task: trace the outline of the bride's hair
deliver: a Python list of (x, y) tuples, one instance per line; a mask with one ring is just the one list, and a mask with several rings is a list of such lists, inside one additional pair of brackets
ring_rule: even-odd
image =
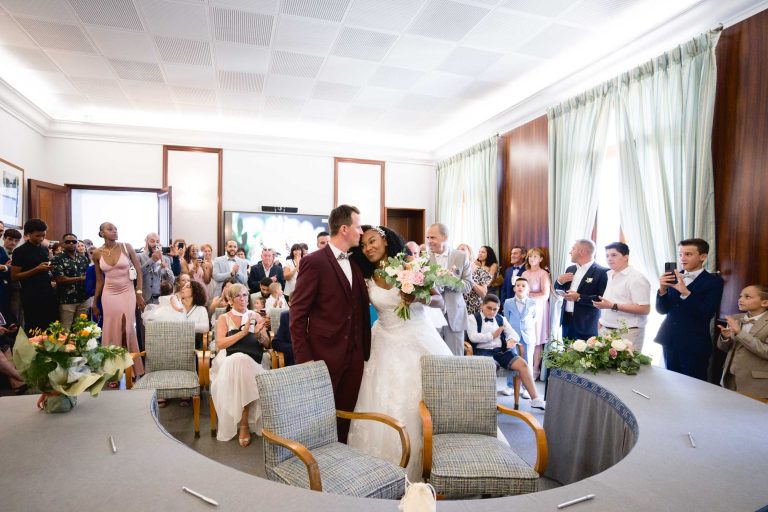
[[(387, 256), (392, 257), (400, 253), (405, 252), (408, 256), (412, 255), (411, 251), (405, 246), (405, 242), (395, 231), (383, 226), (378, 226), (365, 225), (361, 226), (363, 233), (374, 230), (382, 234), (387, 243)], [(374, 271), (377, 267), (363, 254), (361, 246), (351, 248), (350, 259), (354, 260), (358, 265), (364, 277), (368, 278), (372, 277)]]

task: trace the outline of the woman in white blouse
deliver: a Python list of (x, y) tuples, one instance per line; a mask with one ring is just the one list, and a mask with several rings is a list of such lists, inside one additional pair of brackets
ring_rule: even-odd
[(306, 251), (302, 246), (302, 244), (293, 244), (289, 255), (283, 267), (285, 282), (285, 287), (283, 294), (288, 300), (294, 291), (300, 264), (301, 258), (306, 255)]

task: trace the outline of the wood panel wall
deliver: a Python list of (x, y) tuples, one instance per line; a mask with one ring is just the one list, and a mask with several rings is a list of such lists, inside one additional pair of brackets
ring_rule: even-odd
[(717, 266), (726, 282), (721, 307), (721, 315), (737, 312), (736, 302), (741, 289), (752, 283), (768, 283), (768, 209), (765, 202), (768, 197), (768, 85), (768, 11), (764, 11), (722, 31), (716, 51), (718, 74), (712, 144), (714, 172), (717, 233)]
[(544, 115), (506, 133), (499, 138), (500, 173), (499, 204), (499, 228), (500, 254), (497, 255), (505, 269), (509, 264), (510, 252), (513, 246), (522, 245), (528, 248), (537, 247), (545, 248), (546, 259), (541, 266), (549, 266), (548, 193), (548, 142), (547, 117)]

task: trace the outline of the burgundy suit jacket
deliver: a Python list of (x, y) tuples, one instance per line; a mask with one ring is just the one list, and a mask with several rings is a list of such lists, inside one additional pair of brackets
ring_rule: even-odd
[(347, 353), (357, 345), (361, 346), (364, 360), (368, 360), (370, 353), (370, 313), (367, 289), (363, 276), (354, 262), (350, 262), (353, 276), (352, 287), (333, 254), (329, 245), (302, 258), (300, 270), (290, 304), (290, 328), (295, 360), (297, 364), (313, 360), (324, 360), (331, 374), (344, 370)]

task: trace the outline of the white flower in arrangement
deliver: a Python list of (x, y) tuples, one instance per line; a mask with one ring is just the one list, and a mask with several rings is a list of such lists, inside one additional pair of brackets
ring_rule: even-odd
[(594, 348), (597, 349), (604, 347), (605, 345), (604, 343), (600, 341), (596, 341), (594, 345)]
[(387, 267), (386, 266), (385, 271), (389, 276), (393, 277), (398, 274), (399, 270), (398, 268), (394, 267)]
[(86, 344), (85, 349), (89, 351), (97, 348), (98, 344), (97, 340), (94, 338), (88, 340)]
[(611, 343), (611, 347), (615, 349), (617, 352), (621, 352), (625, 350), (627, 346), (625, 341), (621, 339), (616, 339), (618, 340), (613, 340)]
[(578, 352), (584, 352), (587, 348), (587, 343), (583, 340), (580, 339), (575, 341), (572, 345), (573, 349)]
[(584, 362), (585, 369), (586, 368), (591, 368), (593, 366), (591, 361), (588, 360)]

